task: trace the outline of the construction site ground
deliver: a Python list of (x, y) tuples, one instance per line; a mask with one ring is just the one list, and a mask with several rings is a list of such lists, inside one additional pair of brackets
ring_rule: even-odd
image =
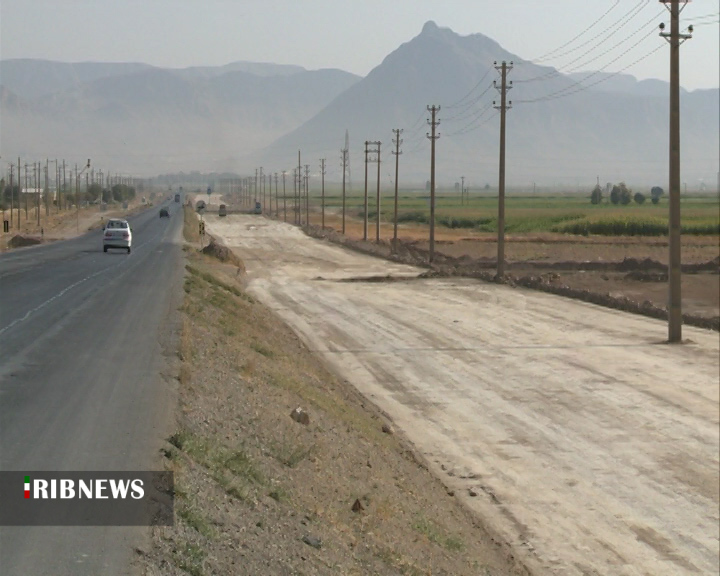
[[(683, 346), (666, 345), (666, 322), (531, 290), (458, 277), (418, 278), (426, 269), (383, 260), (306, 236), (299, 228), (257, 216), (231, 215), (222, 219), (209, 212), (204, 216), (210, 232), (232, 248), (246, 265), (248, 292), (276, 312), (325, 363), (388, 416), (449, 490), (472, 511), (490, 533), (498, 534), (529, 569), (538, 574), (610, 574), (625, 575), (718, 573), (718, 464), (718, 401), (719, 345), (717, 332), (685, 326)], [(610, 259), (603, 250), (616, 250), (614, 242), (581, 245), (555, 259)], [(623, 258), (662, 258), (663, 245), (620, 241)], [(564, 243), (551, 240), (508, 243), (508, 260), (515, 259), (513, 250), (535, 251), (536, 261)], [(699, 263), (717, 257), (717, 243), (711, 248), (704, 239), (689, 248)], [(457, 246), (460, 241), (492, 253), (490, 243), (438, 237), (438, 250)]]

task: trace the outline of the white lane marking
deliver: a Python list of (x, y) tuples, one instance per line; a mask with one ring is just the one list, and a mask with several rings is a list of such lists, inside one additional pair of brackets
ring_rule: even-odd
[[(74, 288), (95, 277), (108, 271), (121, 266), (127, 263), (129, 258), (135, 259), (137, 252), (137, 247), (128, 257), (117, 264), (108, 267), (98, 271), (72, 284), (42, 303), (36, 307), (30, 310), (22, 317), (16, 319), (8, 325), (0, 330), (0, 336), (18, 324), (25, 321), (35, 313), (62, 296)], [(160, 231), (151, 237), (150, 241), (154, 240), (160, 235)], [(147, 241), (139, 246), (141, 250), (147, 246), (149, 242)]]

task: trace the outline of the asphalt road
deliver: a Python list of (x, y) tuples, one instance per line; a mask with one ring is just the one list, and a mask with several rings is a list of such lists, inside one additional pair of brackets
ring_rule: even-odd
[[(0, 471), (160, 470), (157, 453), (163, 438), (169, 435), (174, 404), (173, 363), (182, 277), (181, 231), (183, 218), (180, 204), (164, 202), (171, 212), (171, 219), (158, 218), (159, 205), (129, 219), (134, 236), (131, 255), (119, 250), (103, 254), (100, 230), (71, 240), (0, 254)], [(148, 534), (147, 528), (76, 528), (46, 527), (16, 528), (0, 527), (0, 575), (132, 574), (133, 547), (141, 546)]]

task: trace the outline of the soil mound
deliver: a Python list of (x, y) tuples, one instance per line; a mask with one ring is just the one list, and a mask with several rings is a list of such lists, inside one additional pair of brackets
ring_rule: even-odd
[(210, 256), (224, 263), (231, 264), (236, 266), (244, 271), (244, 266), (242, 262), (230, 249), (223, 245), (217, 243), (213, 238), (208, 245), (201, 250), (203, 254)]
[(15, 235), (10, 239), (8, 243), (8, 247), (15, 248), (36, 245), (41, 244), (42, 240), (38, 238), (22, 236), (23, 235)]

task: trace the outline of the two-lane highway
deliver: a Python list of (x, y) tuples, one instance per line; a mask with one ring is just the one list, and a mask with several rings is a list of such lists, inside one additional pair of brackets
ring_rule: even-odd
[[(96, 231), (68, 241), (24, 249), (0, 255), (0, 471), (145, 470), (158, 469), (157, 449), (171, 430), (170, 418), (174, 409), (173, 362), (182, 276), (181, 230), (183, 218), (181, 204), (169, 202), (170, 218), (158, 218), (160, 205), (129, 219), (133, 233), (132, 254), (121, 251), (102, 252), (102, 232)], [(133, 547), (141, 544), (147, 530), (135, 528), (16, 528), (0, 527), (0, 574), (130, 574)]]

